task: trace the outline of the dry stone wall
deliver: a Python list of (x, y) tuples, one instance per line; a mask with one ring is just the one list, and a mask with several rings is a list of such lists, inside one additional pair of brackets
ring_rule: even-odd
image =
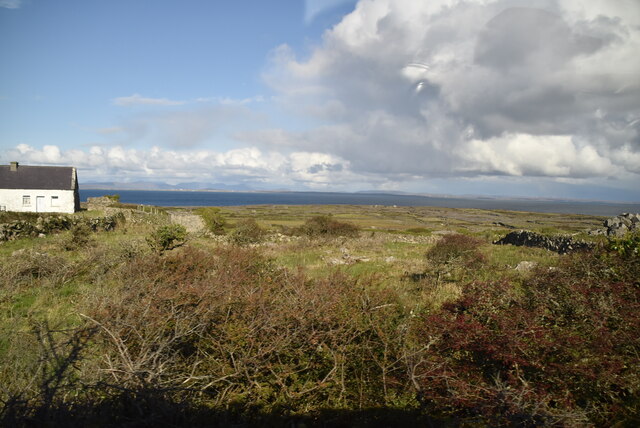
[(128, 223), (137, 224), (150, 224), (157, 225), (164, 224), (169, 222), (169, 217), (164, 215), (164, 212), (156, 207), (145, 205), (138, 205), (138, 209), (126, 207), (113, 206), (118, 203), (109, 197), (91, 197), (87, 199), (87, 209), (91, 211), (102, 211), (107, 216), (122, 215)]
[(504, 245), (508, 244), (518, 246), (522, 246), (543, 248), (561, 254), (563, 254), (575, 251), (593, 248), (594, 244), (579, 240), (574, 240), (573, 238), (566, 236), (549, 237), (530, 231), (521, 230), (508, 233), (506, 236), (494, 242), (497, 245)]
[[(494, 242), (494, 244), (501, 245), (509, 244), (519, 246), (524, 246), (544, 248), (562, 254), (574, 251), (592, 248), (594, 244), (580, 240), (576, 240), (567, 236), (547, 237), (530, 231), (521, 230), (509, 233), (504, 237)], [(589, 231), (589, 235), (605, 235), (608, 237), (622, 237), (629, 233), (640, 233), (640, 214), (622, 213), (620, 215), (606, 219), (603, 223), (603, 228)]]
[(90, 227), (92, 231), (112, 231), (123, 217), (119, 215), (112, 215), (110, 216), (88, 218), (76, 218), (64, 216), (42, 217), (38, 217), (35, 222), (24, 220), (18, 220), (7, 223), (0, 224), (0, 241), (8, 241), (26, 237), (33, 237), (45, 235), (51, 233), (57, 233), (69, 229), (78, 224), (83, 223)]
[(169, 212), (170, 219), (171, 223), (180, 225), (184, 226), (188, 233), (201, 233), (205, 232), (205, 223), (200, 215), (183, 212), (179, 212)]

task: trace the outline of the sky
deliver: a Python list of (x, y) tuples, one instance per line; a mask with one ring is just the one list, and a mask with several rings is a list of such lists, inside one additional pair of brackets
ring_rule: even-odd
[(68, 165), (78, 167), (79, 183), (159, 181), (171, 184), (197, 182), (264, 190), (364, 191), (369, 190), (458, 195), (484, 195), (640, 202), (640, 3), (636, 0), (297, 0), (182, 0), (0, 0), (0, 164), (16, 161), (31, 165)]

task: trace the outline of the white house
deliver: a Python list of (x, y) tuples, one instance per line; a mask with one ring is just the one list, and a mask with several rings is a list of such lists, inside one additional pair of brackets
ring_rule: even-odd
[(70, 167), (30, 166), (21, 166), (17, 162), (11, 162), (10, 165), (0, 165), (0, 210), (5, 211), (30, 212), (45, 212), (72, 213), (79, 210), (79, 197), (76, 168)]

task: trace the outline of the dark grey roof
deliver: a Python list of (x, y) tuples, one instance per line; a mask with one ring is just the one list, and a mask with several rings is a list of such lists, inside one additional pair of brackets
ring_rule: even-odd
[(74, 190), (77, 185), (77, 181), (74, 167), (29, 166), (19, 165), (16, 171), (11, 171), (10, 165), (0, 165), (0, 189), (30, 189), (53, 190)]

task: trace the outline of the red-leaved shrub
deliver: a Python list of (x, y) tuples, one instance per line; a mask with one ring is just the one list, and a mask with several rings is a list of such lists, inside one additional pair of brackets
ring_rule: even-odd
[(433, 345), (416, 374), (420, 398), (428, 410), (468, 417), (480, 417), (493, 425), (578, 425), (590, 423), (601, 425), (637, 417), (639, 411), (640, 365), (636, 363), (640, 349), (640, 288), (637, 283), (638, 263), (634, 266), (612, 255), (590, 253), (568, 256), (560, 267), (554, 270), (538, 270), (520, 289), (504, 281), (475, 283), (468, 284), (460, 298), (444, 305), (438, 312), (427, 315), (417, 332), (431, 338)]

